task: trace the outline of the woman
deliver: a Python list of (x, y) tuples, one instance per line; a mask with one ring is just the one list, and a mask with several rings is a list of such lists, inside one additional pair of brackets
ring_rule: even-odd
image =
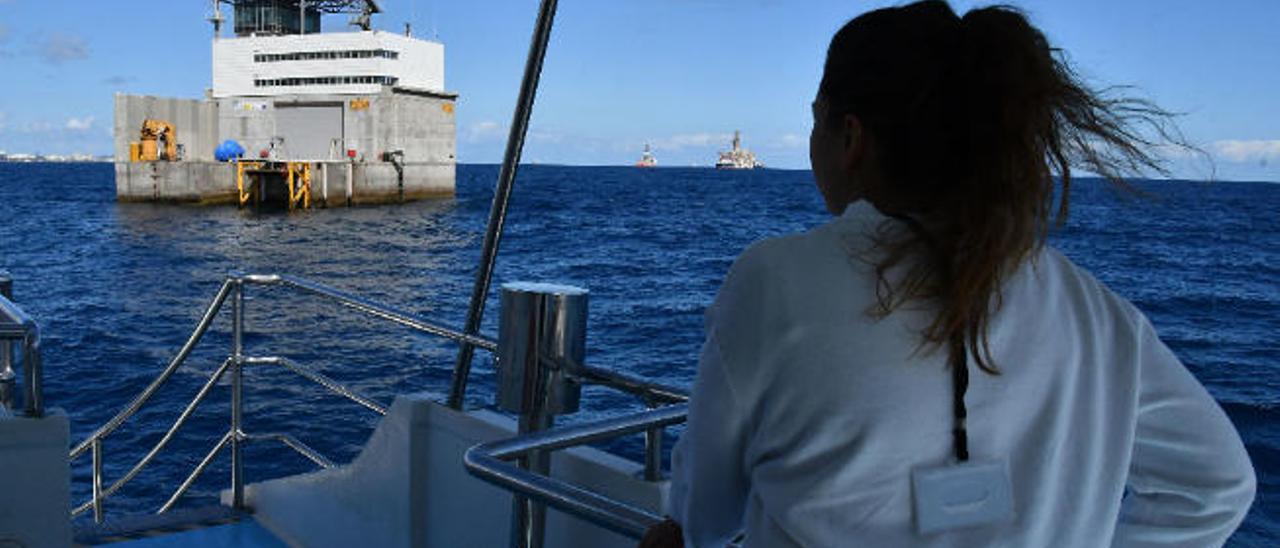
[(979, 8), (959, 17), (943, 1), (928, 1), (863, 14), (838, 31), (830, 45), (813, 112), (810, 154), (815, 180), (835, 220), (808, 232), (756, 243), (735, 262), (706, 318), (708, 332), (693, 393), (688, 429), (673, 453), (672, 512), (688, 546), (722, 546), (744, 530), (746, 546), (1212, 546), (1222, 544), (1243, 518), (1254, 495), (1254, 473), (1238, 435), (1219, 406), (1159, 339), (1143, 314), (1043, 242), (1050, 227), (1065, 218), (1072, 162), (1119, 182), (1118, 174), (1144, 167), (1159, 168), (1133, 124), (1165, 129), (1168, 115), (1144, 101), (1108, 98), (1085, 87), (1022, 14), (1005, 7)]

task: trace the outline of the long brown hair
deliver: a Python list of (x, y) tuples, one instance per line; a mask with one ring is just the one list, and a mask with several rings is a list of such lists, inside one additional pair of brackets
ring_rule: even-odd
[(927, 346), (968, 346), (981, 370), (998, 374), (986, 335), (989, 320), (1000, 305), (1000, 289), (1007, 276), (1043, 245), (1050, 228), (1065, 221), (1074, 164), (1123, 186), (1122, 176), (1148, 169), (1167, 174), (1160, 160), (1150, 152), (1157, 142), (1183, 143), (1168, 113), (1148, 101), (1119, 95), (1125, 88), (1092, 89), (1080, 80), (1061, 51), (1054, 49), (1020, 11), (1004, 5), (975, 9), (960, 17), (942, 0), (928, 0), (869, 12), (850, 21), (831, 40), (819, 93), (833, 116), (856, 115), (871, 136), (880, 173), (879, 183), (859, 190), (878, 210), (909, 222), (883, 226), (877, 237), (878, 304), (873, 313), (887, 314), (909, 300), (936, 301), (940, 309), (923, 334)]

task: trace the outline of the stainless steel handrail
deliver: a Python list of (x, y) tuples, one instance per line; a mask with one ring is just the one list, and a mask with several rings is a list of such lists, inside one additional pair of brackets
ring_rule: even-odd
[[(496, 350), (498, 344), (491, 338), (469, 334), (439, 325), (412, 314), (317, 283), (291, 276), (231, 273), (223, 282), (185, 343), (157, 377), (124, 408), (70, 451), (69, 458), (73, 460), (93, 449), (93, 497), (73, 510), (73, 517), (94, 509), (95, 520), (101, 521), (103, 502), (136, 477), (168, 444), (227, 372), (232, 371), (232, 420), (228, 432), (159, 511), (164, 512), (175, 503), (222, 449), (230, 445), (232, 453), (232, 484), (233, 502), (243, 504), (243, 471), (239, 451), (242, 441), (262, 437), (246, 435), (241, 429), (241, 368), (245, 365), (279, 365), (333, 392), (382, 415), (388, 412), (385, 407), (312, 369), (282, 357), (256, 357), (243, 355), (243, 288), (245, 284), (289, 287), (332, 300), (351, 309), (426, 333), (490, 351)], [(196, 346), (203, 338), (229, 297), (233, 297), (232, 354), (217, 368), (158, 442), (119, 479), (104, 488), (102, 484), (103, 441), (143, 407), (186, 361)], [(577, 382), (609, 386), (644, 399), (650, 406), (687, 401), (688, 395), (683, 390), (623, 374), (583, 365)], [(661, 447), (661, 426), (650, 426), (646, 434), (646, 479), (657, 479)], [(287, 434), (272, 434), (275, 438), (322, 467), (332, 466), (332, 462)], [(38, 349), (36, 345), (26, 356), (36, 356), (35, 369), (39, 372)], [(0, 327), (15, 332), (16, 328), (0, 322)], [(29, 397), (28, 402), (40, 403), (39, 397)], [(40, 388), (37, 382), (28, 384), (28, 388)], [(35, 325), (24, 316), (24, 325)]]
[(523, 470), (509, 462), (535, 451), (552, 451), (664, 427), (685, 422), (689, 404), (678, 404), (626, 416), (540, 431), (530, 434), (474, 446), (464, 454), (464, 464), (469, 472), (485, 481), (538, 500), (563, 511), (632, 538), (641, 538), (648, 528), (662, 521), (659, 515), (573, 485), (565, 481)]
[(91, 434), (71, 451), (69, 458), (74, 460), (87, 451), (94, 440), (104, 438), (115, 431), (132, 416), (160, 389), (185, 361), (197, 344), (201, 340), (219, 311), (232, 288), (234, 280), (227, 280), (221, 285), (217, 294), (206, 308), (191, 335), (168, 365), (144, 390), (110, 420)]
[[(20, 341), (22, 345), (24, 388), (24, 415), (33, 419), (44, 416), (43, 389), (43, 368), (41, 356), (41, 338), (39, 325), (19, 306), (10, 300), (7, 296), (0, 294), (0, 343), (5, 349), (2, 356), (7, 360), (12, 357), (11, 349), (14, 342)], [(11, 363), (0, 363), (0, 371), (10, 373)]]
[(296, 373), (301, 376), (318, 384), (336, 394), (347, 398), (381, 415), (385, 416), (387, 412), (386, 408), (371, 399), (345, 387), (328, 377), (308, 367), (282, 357), (245, 357), (242, 363), (253, 364), (280, 365)]
[(246, 439), (253, 441), (275, 440), (292, 449), (305, 458), (324, 469), (330, 469), (337, 466), (333, 461), (299, 440), (295, 437), (286, 433), (269, 433), (267, 434), (250, 434), (246, 435)]
[(409, 313), (356, 296), (304, 279), (285, 275), (281, 275), (270, 281), (255, 282), (267, 284), (275, 283), (300, 289), (332, 299), (347, 307), (378, 317), (430, 334), (490, 351), (496, 350), (498, 344), (492, 339), (466, 333), (439, 325)]
[[(87, 511), (100, 501), (112, 495), (138, 475), (159, 453), (172, 439), (180, 428), (186, 423), (199, 405), (203, 402), (214, 387), (234, 361), (232, 358), (227, 358), (211, 375), (195, 396), (182, 411), (179, 416), (161, 438), (126, 474), (86, 502), (72, 510), (72, 517), (77, 516)], [(99, 451), (94, 453), (94, 471), (101, 469), (101, 456)], [(104, 437), (91, 437), (89, 441), (92, 448), (94, 442), (98, 442), (99, 448)], [(95, 473), (95, 480), (100, 480), (100, 473)]]
[[(220, 439), (218, 443), (212, 448), (168, 500), (157, 510), (157, 514), (163, 513), (172, 508), (211, 463), (218, 453), (236, 437), (235, 433), (231, 431), (227, 431)], [(97, 521), (101, 521), (100, 517), (96, 517)]]
[[(229, 445), (232, 453), (232, 486), (233, 506), (243, 506), (243, 462), (241, 458), (241, 442), (248, 438), (241, 428), (242, 390), (242, 366), (249, 364), (272, 364), (282, 366), (303, 377), (382, 415), (386, 415), (386, 407), (305, 366), (280, 357), (251, 357), (243, 355), (243, 288), (245, 284), (268, 286), (277, 285), (295, 288), (333, 300), (346, 307), (427, 333), (493, 351), (497, 345), (493, 340), (447, 328), (394, 308), (361, 298), (324, 285), (291, 276), (231, 273), (224, 281), (184, 345), (156, 378), (124, 408), (70, 451), (69, 459), (74, 460), (92, 448), (93, 497), (72, 510), (73, 517), (93, 509), (95, 520), (101, 522), (103, 502), (138, 475), (172, 439), (229, 369), (232, 373), (231, 425), (229, 431), (160, 510), (165, 512), (180, 498), (221, 449)], [(118, 480), (103, 489), (102, 482), (103, 441), (139, 411), (186, 361), (225, 304), (229, 296), (233, 298), (232, 353), (212, 375), (158, 442)], [(332, 462), (286, 433), (272, 436), (322, 467), (332, 466)], [(0, 335), (20, 331), (4, 323), (0, 323)], [(38, 372), (38, 345), (23, 355), (36, 358), (35, 366)], [(40, 404), (40, 397), (28, 397), (29, 404)], [(38, 389), (39, 382), (28, 383), (28, 387)], [(35, 326), (24, 316), (24, 325)]]
[(582, 371), (578, 375), (580, 382), (607, 386), (638, 397), (646, 401), (656, 404), (670, 404), (683, 403), (689, 401), (689, 393), (685, 390), (655, 382), (623, 373), (589, 366), (582, 366), (575, 370)]

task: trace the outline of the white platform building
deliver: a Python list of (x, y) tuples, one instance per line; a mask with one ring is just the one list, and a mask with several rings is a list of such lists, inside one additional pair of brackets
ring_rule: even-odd
[[(369, 28), (370, 17), (382, 11), (375, 0), (214, 0), (211, 89), (203, 101), (118, 94), (116, 98), (116, 154), (118, 198), (127, 201), (183, 201), (224, 202), (237, 198), (238, 191), (233, 168), (215, 158), (215, 148), (230, 139), (246, 149), (243, 158), (312, 163), (318, 184), (310, 192), (320, 204), (386, 202), (454, 194), (456, 151), (455, 95), (444, 88), (444, 44)], [(147, 118), (173, 123), (181, 152), (179, 161), (130, 162), (130, 143), (139, 139), (139, 128)], [(355, 32), (320, 32), (323, 14), (354, 14)], [(230, 5), (234, 14), (234, 36), (222, 36), (222, 4)]]

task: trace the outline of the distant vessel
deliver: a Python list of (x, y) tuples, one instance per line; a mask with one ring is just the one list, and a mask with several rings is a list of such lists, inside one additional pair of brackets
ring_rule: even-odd
[(750, 151), (741, 147), (740, 131), (735, 130), (732, 146), (732, 150), (719, 152), (719, 158), (714, 166), (718, 169), (752, 169), (765, 167), (763, 163), (757, 160), (756, 156)]
[(657, 161), (651, 150), (650, 146), (646, 144), (641, 158), (634, 166), (642, 168), (651, 168), (657, 166)]

